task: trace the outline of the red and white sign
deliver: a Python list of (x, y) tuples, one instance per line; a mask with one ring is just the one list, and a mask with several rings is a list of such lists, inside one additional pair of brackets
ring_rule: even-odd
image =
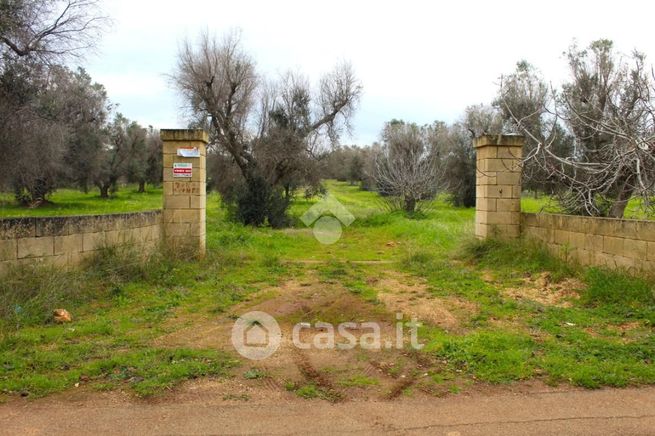
[(173, 177), (187, 178), (191, 178), (192, 176), (192, 164), (190, 163), (173, 163)]

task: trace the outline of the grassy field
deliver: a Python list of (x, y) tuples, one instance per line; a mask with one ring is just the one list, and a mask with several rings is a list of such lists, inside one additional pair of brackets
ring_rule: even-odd
[(100, 214), (134, 212), (147, 210), (162, 209), (162, 192), (161, 188), (148, 187), (144, 193), (138, 193), (135, 185), (122, 188), (108, 199), (101, 199), (97, 190), (92, 190), (86, 194), (74, 189), (59, 189), (49, 197), (50, 204), (43, 205), (37, 208), (26, 208), (17, 204), (12, 194), (6, 193), (0, 193), (0, 217), (50, 216)]
[[(525, 194), (521, 201), (521, 208), (523, 212), (534, 213), (544, 212), (545, 213), (562, 213), (562, 211), (555, 199), (547, 196), (540, 196), (536, 197), (526, 194)], [(634, 198), (629, 201), (625, 211), (625, 219), (637, 219), (642, 220), (655, 218), (653, 214), (652, 210), (642, 207), (642, 199)]]
[[(4, 307), (0, 356), (0, 392), (5, 396), (40, 396), (70, 388), (80, 383), (96, 389), (128, 389), (145, 396), (166, 390), (183, 380), (204, 376), (255, 377), (225, 342), (210, 343), (186, 338), (178, 342), (161, 339), (215, 325), (216, 319), (233, 320), (233, 308), (273, 302), (288, 283), (299, 283), (298, 290), (320, 288), (327, 299), (308, 298), (309, 309), (284, 315), (286, 321), (333, 322), (371, 317), (382, 320), (416, 300), (424, 307), (438, 306), (449, 318), (450, 325), (427, 321), (420, 323), (419, 338), (427, 346), (412, 355), (412, 368), (402, 355), (390, 355), (389, 378), (402, 370), (422, 378), (413, 386), (401, 386), (404, 393), (417, 388), (440, 395), (459, 392), (481, 383), (501, 384), (531, 379), (589, 387), (655, 384), (655, 354), (653, 281), (595, 269), (583, 270), (551, 258), (537, 247), (519, 243), (476, 242), (472, 237), (474, 210), (454, 208), (438, 201), (426, 215), (411, 219), (402, 214), (385, 212), (377, 195), (343, 183), (327, 182), (328, 190), (356, 216), (355, 222), (344, 230), (343, 237), (334, 245), (322, 246), (298, 219), (317, 199), (296, 201), (291, 212), (299, 224), (290, 229), (251, 228), (228, 222), (215, 194), (208, 199), (208, 257), (200, 262), (175, 261), (159, 256), (145, 263), (136, 262), (132, 253), (106, 252), (84, 271), (69, 273), (39, 269), (15, 271), (0, 283), (0, 304)], [(327, 377), (342, 377), (334, 382), (335, 389), (385, 389), (383, 381), (352, 368), (339, 372), (331, 362), (318, 369)], [(299, 384), (281, 377), (280, 384), (304, 397), (332, 398), (330, 392), (313, 383)], [(76, 318), (71, 325), (54, 325), (48, 321), (52, 307), (65, 306)], [(402, 300), (382, 286), (386, 281), (407, 291)], [(370, 355), (360, 354), (356, 362), (374, 359)], [(153, 202), (158, 193), (143, 196)]]
[[(101, 199), (96, 189), (86, 194), (74, 189), (59, 189), (49, 197), (50, 203), (36, 208), (26, 208), (17, 204), (12, 194), (8, 193), (0, 193), (0, 218), (7, 217), (79, 215), (130, 212), (159, 209), (162, 205), (162, 192), (161, 188), (148, 187), (145, 193), (138, 193), (135, 186), (128, 186), (122, 188), (109, 199)], [(542, 212), (553, 213), (561, 213), (561, 209), (553, 198), (545, 196), (536, 197), (527, 194), (522, 198), (521, 205), (522, 211), (534, 213)], [(629, 202), (626, 212), (625, 217), (629, 219), (652, 219), (653, 217), (645, 212), (641, 206), (640, 200), (634, 199)], [(379, 200), (375, 198), (364, 204), (354, 204), (351, 198), (351, 206), (358, 208), (356, 212), (361, 216), (373, 213), (380, 210)], [(294, 206), (296, 212), (306, 209), (311, 201), (299, 200)]]

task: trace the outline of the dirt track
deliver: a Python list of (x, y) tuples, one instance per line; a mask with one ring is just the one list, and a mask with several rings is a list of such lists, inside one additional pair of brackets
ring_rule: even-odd
[[(450, 393), (446, 387), (430, 382), (429, 371), (438, 371), (440, 362), (426, 355), (393, 349), (376, 351), (295, 350), (286, 340), (273, 357), (257, 363), (246, 361), (227, 378), (194, 380), (154, 399), (140, 400), (122, 392), (99, 393), (84, 385), (61, 394), (37, 400), (14, 399), (0, 407), (0, 434), (250, 434), (415, 434), (472, 435), (581, 434), (654, 435), (655, 429), (655, 388), (601, 390), (591, 391), (564, 386), (554, 389), (538, 381), (494, 386), (476, 383), (457, 394)], [(353, 296), (336, 283), (319, 283), (308, 278), (305, 282), (290, 281), (273, 290), (268, 290), (265, 298), (237, 306), (236, 311), (263, 310), (276, 316), (284, 327), (300, 318), (307, 319), (317, 316), (337, 322), (341, 319), (377, 319), (381, 324), (383, 338), (390, 338), (394, 331), (388, 319), (392, 310), (430, 319), (432, 313), (425, 308), (432, 307), (435, 313), (453, 313), (442, 327), (457, 330), (459, 318), (475, 311), (476, 307), (463, 307), (460, 301), (444, 299), (434, 302), (425, 300), (420, 282), (410, 287), (383, 281), (395, 294), (382, 294), (383, 305), (373, 305)], [(228, 349), (232, 318), (225, 316), (218, 319), (197, 318), (186, 328), (158, 338), (155, 345)], [(303, 399), (286, 386), (312, 384), (319, 388), (323, 399)], [(370, 385), (346, 384), (350, 377), (376, 381)], [(263, 376), (250, 379), (243, 374), (250, 368), (256, 368)]]
[(35, 401), (20, 400), (0, 406), (0, 432), (4, 434), (329, 434), (341, 433), (362, 434), (412, 434), (475, 435), (584, 434), (651, 435), (655, 433), (655, 388), (587, 391), (559, 391), (537, 386), (522, 386), (518, 392), (485, 392), (441, 398), (428, 397), (378, 400), (345, 401), (334, 404), (321, 400), (303, 400), (283, 391), (265, 388), (256, 389), (240, 386), (252, 397), (247, 401), (225, 399), (225, 392), (234, 390), (233, 381), (205, 381), (187, 384), (176, 392), (155, 401), (134, 400), (120, 393), (102, 394), (80, 390)]

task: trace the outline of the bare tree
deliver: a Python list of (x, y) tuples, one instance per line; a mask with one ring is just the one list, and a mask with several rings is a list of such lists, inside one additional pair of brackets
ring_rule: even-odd
[[(507, 86), (501, 87), (501, 101), (518, 130), (527, 135), (536, 146), (527, 153), (526, 161), (535, 163), (547, 177), (564, 188), (556, 192), (561, 203), (568, 212), (615, 217), (622, 217), (629, 199), (634, 196), (641, 196), (647, 206), (652, 195), (655, 179), (655, 121), (653, 73), (646, 69), (644, 55), (635, 52), (627, 59), (617, 56), (609, 40), (600, 40), (592, 43), (587, 50), (580, 50), (574, 45), (567, 53), (571, 79), (559, 92), (551, 90), (550, 104), (546, 103), (532, 114), (520, 114), (512, 108)], [(539, 116), (549, 127), (542, 136), (529, 127)], [(569, 154), (562, 153), (561, 142), (566, 135), (572, 135), (572, 148)]]
[(49, 61), (69, 56), (77, 56), (96, 45), (97, 35), (108, 23), (108, 18), (101, 14), (98, 0), (3, 0), (0, 4), (0, 42), (15, 56), (20, 57), (35, 56), (42, 60)]
[(383, 142), (379, 152), (375, 157), (376, 168), (375, 173), (376, 183), (381, 194), (385, 196), (390, 207), (394, 209), (401, 209), (408, 213), (417, 212), (423, 205), (420, 200), (428, 200), (433, 198), (437, 191), (438, 186), (437, 167), (437, 156), (431, 136), (433, 130), (428, 126), (420, 127), (415, 124), (408, 124), (402, 121), (394, 120), (386, 124), (382, 134)]
[[(238, 33), (230, 33), (221, 40), (202, 34), (197, 45), (185, 42), (178, 56), (178, 63), (173, 76), (174, 83), (186, 102), (193, 118), (200, 124), (209, 126), (212, 142), (230, 155), (239, 168), (245, 182), (244, 196), (250, 196), (259, 203), (259, 210), (254, 205), (252, 211), (239, 219), (250, 224), (262, 224), (267, 215), (270, 224), (272, 216), (269, 210), (281, 208), (272, 205), (279, 189), (291, 189), (293, 174), (302, 174), (305, 162), (315, 155), (316, 147), (326, 140), (335, 143), (343, 131), (349, 129), (349, 122), (360, 96), (361, 88), (349, 64), (341, 64), (321, 79), (317, 93), (312, 92), (306, 79), (296, 74), (288, 74), (272, 86), (257, 74), (254, 60), (242, 49)], [(241, 204), (252, 203), (242, 198)], [(262, 195), (261, 189), (266, 189), (268, 194)]]

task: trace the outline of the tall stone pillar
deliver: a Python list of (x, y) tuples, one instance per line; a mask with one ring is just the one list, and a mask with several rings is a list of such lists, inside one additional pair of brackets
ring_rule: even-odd
[(516, 135), (483, 135), (474, 141), (477, 157), (476, 186), (476, 210), (475, 235), (479, 238), (484, 239), (490, 237), (505, 239), (517, 238), (520, 234), (520, 223), (521, 211), (520, 207), (521, 189), (521, 166), (524, 137)]
[(208, 134), (202, 130), (165, 129), (160, 131), (161, 138), (163, 142), (163, 181), (164, 193), (163, 216), (163, 230), (164, 240), (169, 248), (203, 257), (206, 249), (206, 146), (208, 142)]

